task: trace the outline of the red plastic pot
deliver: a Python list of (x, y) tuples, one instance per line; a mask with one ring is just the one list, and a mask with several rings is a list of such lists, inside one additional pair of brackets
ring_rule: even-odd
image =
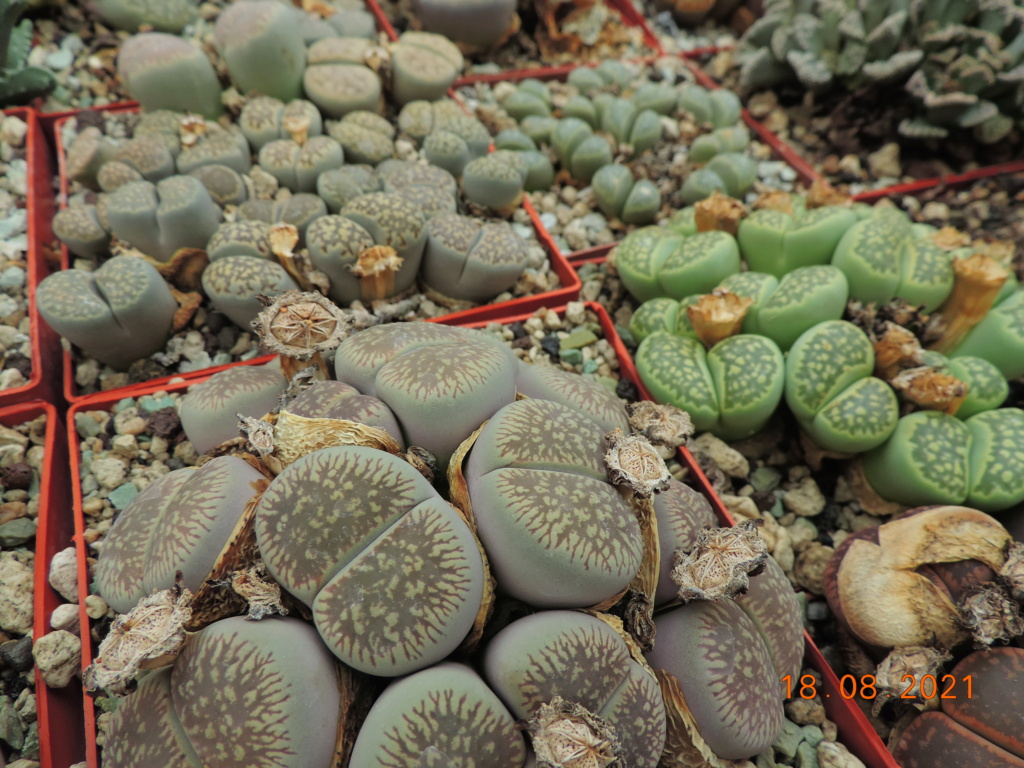
[[(41, 416), (46, 415), (45, 451), (39, 489), (39, 508), (35, 541), (36, 554), (33, 579), (33, 638), (38, 639), (50, 631), (50, 615), (56, 607), (66, 602), (50, 585), (48, 579), (50, 563), (54, 555), (72, 544), (73, 534), (73, 519), (70, 515), (70, 486), (67, 474), (67, 447), (59, 414), (53, 405), (39, 400), (0, 407), (0, 424), (13, 428)], [(42, 768), (64, 768), (83, 759), (85, 748), (84, 724), (82, 720), (83, 694), (78, 680), (63, 689), (50, 689), (44, 684), (37, 668), (35, 675), (37, 717), (40, 746), (40, 761)]]
[(950, 174), (940, 177), (891, 186), (877, 190), (871, 190), (854, 196), (854, 201), (872, 203), (884, 198), (905, 195), (911, 195), (933, 190), (939, 188), (956, 188), (969, 186), (975, 182), (1003, 175), (1024, 172), (1024, 160), (998, 165), (984, 167), (960, 174)]
[(27, 167), (26, 204), (28, 227), (28, 250), (26, 256), (26, 284), (28, 292), (29, 331), (32, 359), (32, 369), (28, 381), (21, 386), (0, 391), (0, 406), (36, 399), (53, 401), (60, 392), (59, 336), (39, 317), (35, 304), (35, 290), (39, 283), (49, 272), (45, 253), (53, 239), (51, 224), (54, 206), (50, 155), (34, 109), (18, 108), (4, 111), (4, 115), (13, 115), (25, 121), (28, 127), (25, 146)]

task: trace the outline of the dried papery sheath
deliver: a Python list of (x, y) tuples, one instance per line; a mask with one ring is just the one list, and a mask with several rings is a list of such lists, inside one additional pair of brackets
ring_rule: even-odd
[(935, 410), (954, 415), (968, 395), (968, 386), (954, 376), (931, 366), (922, 366), (905, 370), (892, 377), (889, 383), (904, 399), (925, 410)]
[(294, 225), (285, 223), (278, 223), (271, 226), (269, 239), (272, 253), (278, 262), (303, 290), (308, 291), (312, 288), (310, 281), (302, 269), (297, 255), (294, 250), (299, 240), (298, 229)]
[(708, 350), (719, 342), (740, 332), (743, 320), (753, 303), (753, 298), (742, 297), (725, 289), (716, 289), (710, 294), (702, 295), (696, 304), (687, 307), (687, 313), (696, 335)]
[(606, 443), (610, 446), (605, 455), (605, 459), (610, 481), (613, 485), (625, 485), (640, 498), (647, 498), (668, 486), (671, 476), (664, 462), (652, 445), (643, 437), (636, 435), (625, 435), (619, 428), (604, 436)]
[(234, 591), (245, 600), (248, 606), (247, 619), (252, 620), (259, 620), (275, 614), (282, 615), (287, 615), (288, 611), (281, 602), (281, 590), (279, 585), (269, 577), (265, 564), (261, 562), (245, 570), (236, 572), (232, 577), (231, 586)]
[(185, 626), (191, 618), (192, 593), (185, 587), (178, 585), (170, 589), (161, 591), (144, 598), (128, 613), (117, 617), (112, 623), (109, 633), (100, 646), (98, 654), (83, 676), (83, 683), (88, 691), (104, 691), (122, 697), (134, 688), (135, 678), (141, 669), (162, 667), (172, 663), (184, 646), (188, 636)]
[(1007, 551), (1006, 561), (998, 573), (999, 580), (1006, 588), (1013, 599), (1019, 602), (1024, 602), (1024, 543), (1018, 542), (1011, 542)]
[(593, 714), (579, 704), (555, 696), (549, 703), (542, 705), (528, 722), (526, 728), (532, 740), (538, 768), (607, 768), (618, 765), (622, 749), (614, 729), (602, 718)]
[(301, 147), (306, 143), (311, 122), (310, 116), (306, 113), (297, 115), (293, 114), (285, 116), (282, 121), (282, 126), (289, 134), (292, 140)]
[(971, 245), (971, 240), (969, 236), (950, 226), (946, 226), (941, 228), (931, 236), (932, 243), (945, 250), (956, 250)]
[(749, 585), (749, 577), (760, 573), (768, 557), (767, 546), (758, 529), (763, 523), (762, 519), (744, 520), (733, 528), (716, 528), (706, 529), (698, 533), (694, 547), (687, 554), (678, 549), (674, 554), (673, 568), (670, 577), (679, 587), (679, 599), (685, 603), (694, 600), (715, 600), (721, 598), (732, 598), (746, 591)]
[(671, 404), (659, 404), (644, 400), (626, 405), (630, 426), (635, 433), (641, 435), (654, 445), (675, 448), (685, 445), (687, 441), (694, 433), (695, 429), (689, 414), (685, 411)]
[(350, 334), (351, 322), (349, 316), (321, 294), (314, 292), (303, 292), (291, 290), (284, 293), (273, 299), (263, 296), (257, 296), (266, 306), (252, 322), (252, 327), (263, 345), (271, 352), (281, 355), (282, 372), (289, 381), (302, 367), (298, 364), (313, 360), (324, 379), (331, 378), (321, 353), (335, 348)]
[(278, 414), (274, 426), (274, 457), (282, 468), (307, 455), (324, 448), (351, 445), (368, 447), (402, 456), (401, 446), (385, 430), (343, 419), (311, 418), (295, 415), (286, 410)]
[(793, 199), (790, 193), (779, 190), (770, 190), (763, 193), (753, 202), (752, 207), (755, 210), (774, 210), (793, 215)]
[[(938, 672), (942, 665), (951, 659), (951, 655), (942, 650), (923, 646), (908, 646), (894, 649), (878, 666), (875, 676), (879, 694), (872, 703), (872, 713), (877, 716), (884, 704), (893, 698), (916, 697), (915, 705), (919, 708), (931, 708), (930, 703), (921, 696), (919, 681), (926, 675), (938, 676)], [(929, 701), (938, 707), (937, 688)]]
[(996, 298), (1009, 276), (1009, 269), (997, 259), (982, 253), (974, 253), (971, 257), (953, 260), (955, 279), (953, 291), (938, 311), (941, 330), (938, 340), (931, 347), (944, 353), (956, 348), (970, 330), (984, 318), (992, 307)]
[(374, 301), (391, 297), (395, 292), (395, 276), (405, 260), (398, 256), (396, 249), (382, 245), (377, 245), (360, 252), (356, 264), (352, 266), (352, 273), (360, 278), (360, 298), (364, 301)]
[(736, 236), (740, 223), (747, 214), (746, 207), (739, 201), (715, 190), (709, 197), (694, 205), (696, 232), (702, 232), (719, 230)]
[(988, 585), (975, 588), (959, 602), (960, 620), (963, 626), (971, 632), (975, 649), (984, 649), (996, 643), (1008, 644), (1012, 639), (1024, 635), (1024, 618), (1021, 614), (1020, 606), (1015, 602), (997, 585)]
[(428, 482), (433, 483), (434, 479), (438, 474), (438, 467), (436, 458), (427, 450), (419, 446), (410, 446), (405, 455), (406, 460), (423, 475)]
[(239, 431), (245, 434), (249, 444), (260, 456), (265, 458), (274, 451), (274, 426), (265, 420), (245, 416), (240, 413), (236, 413), (239, 423)]
[(906, 368), (913, 368), (922, 365), (922, 349), (916, 336), (906, 329), (890, 322), (885, 322), (883, 334), (873, 343), (875, 355), (875, 375), (885, 381), (889, 381), (901, 371)]
[(182, 146), (187, 148), (196, 144), (202, 136), (206, 134), (208, 125), (205, 120), (201, 117), (194, 115), (184, 115), (179, 118), (179, 126), (180, 138)]
[(813, 209), (826, 206), (835, 206), (850, 207), (854, 201), (851, 196), (834, 188), (823, 179), (819, 178), (813, 182), (807, 194), (805, 202), (807, 209)]

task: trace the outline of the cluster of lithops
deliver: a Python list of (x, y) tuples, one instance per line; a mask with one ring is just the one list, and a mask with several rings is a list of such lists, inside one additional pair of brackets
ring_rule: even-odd
[[(588, 756), (651, 768), (691, 743), (709, 758), (748, 758), (772, 744), (782, 723), (779, 675), (793, 674), (803, 646), (796, 600), (777, 566), (767, 562), (755, 530), (739, 530), (739, 546), (706, 543), (714, 516), (706, 499), (670, 476), (649, 442), (623, 433), (641, 426), (618, 398), (594, 382), (555, 368), (518, 362), (510, 349), (487, 333), (425, 323), (374, 326), (345, 338), (334, 352), (335, 381), (294, 382), (287, 393), (277, 367), (230, 369), (191, 389), (180, 405), (182, 424), (190, 442), (218, 457), (162, 476), (138, 495), (118, 517), (105, 540), (94, 576), (99, 591), (118, 612), (136, 611), (117, 620), (86, 683), (123, 692), (139, 667), (174, 665), (146, 676), (106, 730), (106, 757), (127, 765), (156, 750), (215, 759), (224, 739), (196, 727), (206, 709), (189, 709), (192, 697), (225, 709), (216, 726), (253, 734), (251, 747), (283, 749), (281, 764), (327, 766), (335, 746), (357, 766), (380, 766), (397, 757), (414, 765), (445, 765), (461, 759), (520, 768), (527, 759), (566, 761), (580, 747)], [(726, 550), (745, 554), (721, 563), (722, 583), (699, 578), (691, 559)], [(379, 696), (360, 727), (356, 714), (371, 704), (351, 670), (395, 680)], [(648, 433), (685, 439), (685, 420), (659, 411)], [(225, 433), (224, 416), (238, 413), (252, 454), (230, 455), (246, 442)], [(625, 622), (602, 612), (621, 601), (639, 607)], [(245, 608), (242, 596), (255, 623), (224, 617)], [(230, 702), (246, 702), (262, 697), (237, 716)], [(306, 658), (302, 672), (291, 670), (294, 653)], [(287, 611), (313, 623), (274, 616)], [(728, 672), (713, 662), (728, 657)]]
[(1024, 754), (1018, 738), (1020, 715), (1017, 705), (1023, 655), (1019, 648), (999, 648), (1024, 633), (1024, 622), (1021, 618), (1021, 547), (998, 521), (975, 509), (952, 505), (915, 509), (881, 526), (864, 529), (849, 536), (830, 558), (825, 576), (827, 599), (842, 627), (863, 648), (858, 674), (873, 672), (877, 695), (875, 713), (886, 706), (909, 721), (894, 738), (894, 754), (901, 766), (926, 766), (938, 759), (996, 766), (1018, 766)]
[(943, 138), (953, 129), (971, 129), (977, 140), (990, 144), (1006, 137), (1021, 121), (1023, 104), (1015, 75), (1024, 56), (1024, 46), (1020, 43), (1024, 20), (1019, 4), (1006, 0), (983, 3), (852, 0), (777, 0), (766, 5), (766, 14), (748, 30), (744, 38), (745, 53), (741, 81), (745, 87), (758, 88), (796, 79), (809, 89), (820, 92), (836, 88), (853, 90), (867, 86), (902, 85), (917, 106), (917, 115), (900, 123), (900, 132), (910, 138)]
[[(988, 511), (1006, 508), (1024, 499), (1017, 452), (1024, 439), (1021, 410), (1001, 407), (1009, 392), (1006, 380), (1021, 375), (1024, 294), (994, 248), (975, 247), (959, 233), (911, 223), (904, 213), (890, 207), (843, 206), (839, 200), (818, 194), (827, 205), (811, 206), (805, 198), (769, 196), (750, 216), (735, 202), (717, 196), (675, 214), (665, 227), (647, 227), (629, 234), (616, 250), (616, 268), (628, 290), (644, 303), (634, 312), (629, 329), (640, 344), (636, 357), (639, 372), (656, 399), (687, 409), (697, 426), (729, 441), (749, 437), (766, 424), (783, 396), (802, 430), (823, 449), (847, 456), (864, 453), (863, 472), (870, 486), (884, 498), (904, 504), (965, 503)], [(915, 306), (926, 321), (919, 340), (908, 332), (901, 342), (875, 328), (846, 322), (848, 299), (867, 305), (898, 301)], [(743, 260), (752, 271), (739, 272)]]

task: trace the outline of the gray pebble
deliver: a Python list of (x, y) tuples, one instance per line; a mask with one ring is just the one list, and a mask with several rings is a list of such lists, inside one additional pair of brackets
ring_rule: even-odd
[(18, 672), (23, 672), (31, 669), (33, 665), (31, 635), (0, 644), (0, 663)]
[(7, 548), (13, 548), (23, 545), (34, 537), (36, 532), (36, 523), (33, 519), (26, 517), (12, 520), (0, 525), (0, 546)]
[(14, 750), (21, 750), (25, 740), (25, 734), (13, 702), (9, 696), (0, 696), (0, 741), (4, 742)]

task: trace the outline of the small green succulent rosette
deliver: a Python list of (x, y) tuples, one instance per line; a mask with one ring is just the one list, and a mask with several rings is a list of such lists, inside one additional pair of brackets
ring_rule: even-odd
[(997, 512), (1024, 501), (1024, 411), (1016, 408), (1004, 408), (977, 413), (964, 421), (937, 411), (919, 411), (903, 417), (889, 440), (863, 457), (864, 473), (874, 490), (886, 499), (911, 506), (927, 504), (962, 504), (988, 512)]
[(641, 301), (667, 296), (678, 299), (691, 295), (708, 293), (726, 277), (740, 270), (740, 252), (735, 238), (722, 231), (701, 232), (688, 236), (679, 235), (673, 228), (645, 227), (630, 234), (621, 242), (616, 252), (616, 263), (621, 279), (631, 294)]
[(698, 431), (708, 431), (725, 440), (740, 440), (755, 434), (767, 423), (782, 397), (785, 379), (785, 362), (777, 344), (762, 336), (742, 334), (722, 340), (707, 352), (697, 339), (656, 332), (644, 339), (637, 351), (636, 364), (642, 380), (657, 402), (673, 404), (689, 413)]
[(857, 221), (857, 214), (850, 209), (838, 206), (825, 206), (809, 210), (805, 208), (803, 198), (794, 196), (794, 213), (790, 214), (779, 210), (765, 209), (754, 211), (740, 223), (737, 236), (743, 256), (754, 271), (770, 274), (780, 278), (796, 268), (829, 263), (837, 246), (845, 234)]
[(952, 291), (954, 281), (953, 261), (969, 254), (969, 249), (949, 249), (936, 243), (933, 238), (937, 231), (934, 227), (914, 224), (903, 212), (893, 208), (878, 208), (870, 216), (850, 226), (836, 247), (832, 263), (843, 271), (849, 280), (851, 297), (860, 301), (883, 304), (897, 297), (928, 312), (939, 307)]
[(843, 453), (859, 453), (877, 447), (893, 433), (899, 416), (897, 399), (891, 388), (883, 381), (872, 376), (874, 365), (874, 351), (871, 342), (863, 332), (851, 323), (837, 320), (818, 324), (800, 336), (790, 350), (786, 362), (785, 400), (801, 426), (814, 441), (823, 448)]
[(978, 357), (988, 361), (997, 367), (1005, 378), (1012, 379), (1024, 376), (1024, 289), (1018, 287), (1014, 292), (997, 304), (981, 322), (971, 330), (952, 354), (953, 360), (968, 356)]

